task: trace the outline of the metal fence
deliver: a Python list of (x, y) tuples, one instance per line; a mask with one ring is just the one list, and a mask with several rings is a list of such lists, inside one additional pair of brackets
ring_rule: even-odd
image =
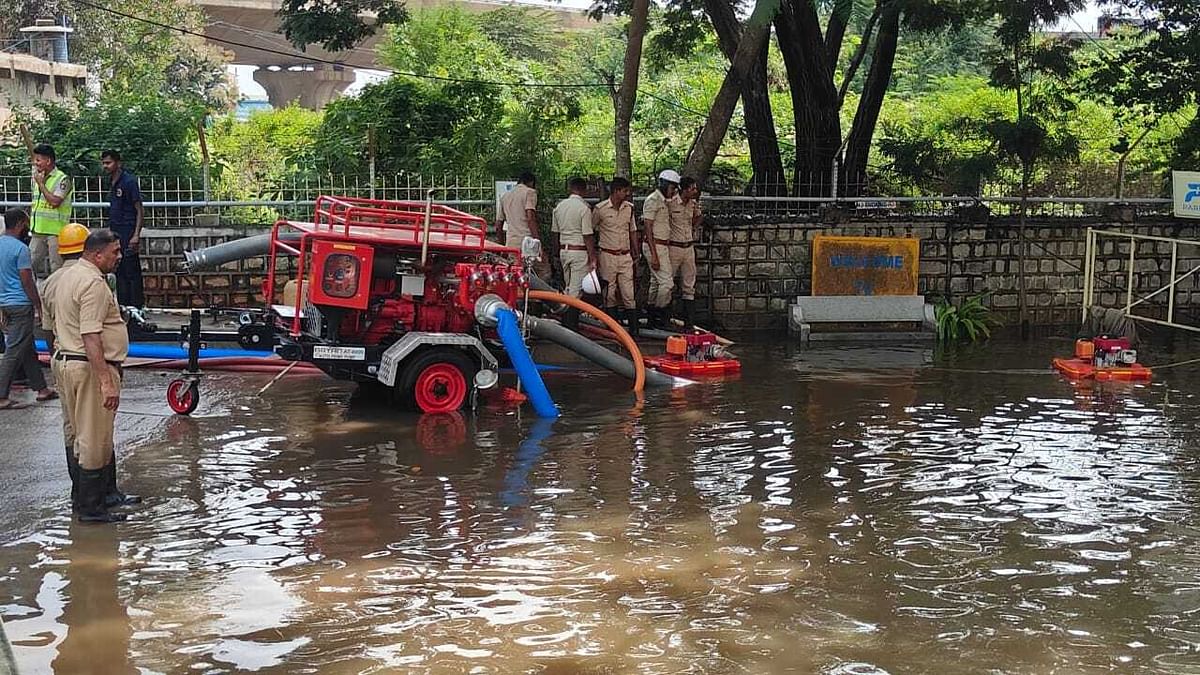
[[(308, 220), (317, 195), (330, 194), (398, 200), (423, 200), (432, 189), (435, 200), (492, 220), (495, 215), (495, 181), (481, 178), (435, 177), (402, 174), (385, 176), (327, 176), (245, 186), (221, 184), (207, 191), (199, 178), (152, 176), (140, 177), (148, 228), (169, 228), (225, 226), (265, 226), (280, 218)], [(1016, 216), (1021, 199), (1009, 196), (976, 198), (964, 196), (824, 197), (753, 196), (738, 194), (705, 194), (701, 201), (709, 216), (743, 220), (780, 222), (789, 219), (813, 219), (834, 208), (852, 218), (956, 217), (980, 218), (986, 213), (1001, 216)], [(1169, 215), (1172, 200), (1151, 198), (1117, 200), (1106, 197), (1030, 197), (1026, 204), (1030, 217), (1081, 218)], [(109, 182), (105, 176), (74, 177), (74, 219), (91, 227), (104, 225), (107, 210)], [(32, 199), (32, 183), (27, 176), (0, 176), (0, 204), (6, 207), (28, 205)], [(540, 206), (546, 217), (564, 191), (549, 181), (543, 181)]]

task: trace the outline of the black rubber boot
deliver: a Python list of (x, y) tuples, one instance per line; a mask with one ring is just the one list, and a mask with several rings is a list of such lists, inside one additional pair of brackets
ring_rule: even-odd
[(648, 327), (663, 330), (669, 329), (670, 325), (668, 316), (669, 312), (668, 308), (664, 307), (654, 307), (649, 309), (649, 313)]
[(683, 313), (683, 320), (685, 325), (685, 329), (690, 330), (696, 325), (695, 306), (695, 299), (682, 299)]
[(80, 468), (72, 446), (67, 444), (65, 450), (68, 472), (71, 479), (71, 504), (72, 512), (78, 513), (80, 508), (79, 492), (80, 476)]
[(638, 335), (640, 328), (640, 313), (637, 307), (624, 310), (625, 323), (627, 327), (627, 331), (632, 337), (636, 337)]
[(110, 455), (109, 462), (102, 471), (105, 473), (106, 485), (105, 503), (107, 507), (111, 508), (115, 507), (140, 504), (142, 500), (139, 496), (126, 494), (120, 491), (117, 486), (116, 477), (116, 461), (115, 452)]
[(106, 484), (106, 477), (103, 469), (89, 470), (80, 468), (80, 510), (78, 514), (78, 521), (85, 523), (106, 523), (121, 522), (125, 520), (125, 515), (110, 512), (105, 504)]

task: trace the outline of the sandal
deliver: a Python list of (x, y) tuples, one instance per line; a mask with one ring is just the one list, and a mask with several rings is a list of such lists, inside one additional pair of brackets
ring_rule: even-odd
[(36, 396), (35, 400), (38, 402), (45, 402), (54, 400), (59, 399), (59, 395), (57, 391), (51, 390), (49, 394)]
[(29, 407), (28, 403), (19, 402), (11, 399), (4, 404), (0, 405), (0, 410), (18, 410), (23, 409)]

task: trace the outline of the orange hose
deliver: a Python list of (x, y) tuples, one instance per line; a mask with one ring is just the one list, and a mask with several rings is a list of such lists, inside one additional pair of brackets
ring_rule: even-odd
[(614, 333), (617, 339), (627, 350), (634, 365), (635, 374), (633, 391), (639, 393), (643, 391), (645, 382), (645, 368), (643, 357), (637, 344), (629, 335), (619, 323), (599, 309), (581, 300), (555, 292), (534, 290), (529, 290), (529, 299), (564, 304), (589, 314), (602, 322), (608, 329)]

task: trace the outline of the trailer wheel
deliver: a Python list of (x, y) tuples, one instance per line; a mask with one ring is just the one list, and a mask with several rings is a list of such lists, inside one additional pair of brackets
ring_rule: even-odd
[(400, 399), (415, 409), (425, 413), (447, 413), (462, 409), (468, 402), (474, 376), (478, 369), (472, 359), (461, 351), (453, 348), (434, 348), (419, 353), (411, 358), (405, 365), (397, 387), (397, 393)]
[(168, 405), (176, 414), (189, 415), (198, 407), (200, 396), (197, 381), (184, 379), (176, 379), (169, 383), (166, 394)]

